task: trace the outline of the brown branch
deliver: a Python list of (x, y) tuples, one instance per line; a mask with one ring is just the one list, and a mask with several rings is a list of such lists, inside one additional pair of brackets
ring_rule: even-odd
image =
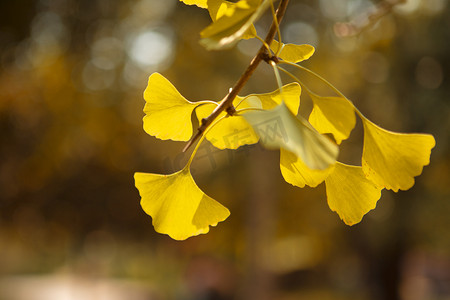
[[(219, 115), (222, 111), (226, 110), (229, 115), (232, 115), (236, 112), (232, 102), (247, 82), (261, 61), (267, 58), (267, 50), (263, 44), (247, 68), (229, 92), (224, 98), (221, 104), (217, 106), (215, 110), (206, 118), (202, 119), (202, 121), (195, 136), (187, 143), (182, 152), (184, 152), (204, 133), (207, 128)], [(289, 0), (281, 0), (276, 12), (276, 19), (278, 23), (274, 20), (264, 41), (269, 45), (270, 45), (276, 34), (278, 25), (284, 16)]]

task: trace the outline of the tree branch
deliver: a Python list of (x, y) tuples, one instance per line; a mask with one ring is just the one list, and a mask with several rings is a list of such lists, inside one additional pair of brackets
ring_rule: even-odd
[(376, 23), (380, 19), (384, 16), (392, 12), (393, 8), (397, 5), (402, 4), (406, 2), (406, 0), (385, 0), (378, 3), (373, 9), (362, 14), (357, 16), (352, 20), (348, 22), (339, 22), (334, 25), (334, 30), (335, 34), (339, 37), (350, 37), (355, 36), (362, 32), (363, 30)]
[[(263, 44), (258, 52), (252, 60), (247, 68), (229, 92), (224, 98), (221, 104), (217, 106), (215, 110), (206, 118), (202, 119), (201, 125), (199, 127), (196, 134), (186, 145), (183, 150), (184, 153), (205, 131), (208, 127), (219, 115), (222, 111), (226, 110), (229, 115), (232, 115), (236, 112), (232, 102), (247, 82), (261, 61), (267, 59), (267, 50)], [(265, 42), (270, 45), (275, 36), (279, 24), (284, 16), (289, 0), (281, 0), (276, 12), (276, 20), (273, 20), (272, 24), (267, 35), (266, 34)], [(275, 23), (277, 19), (278, 24)]]

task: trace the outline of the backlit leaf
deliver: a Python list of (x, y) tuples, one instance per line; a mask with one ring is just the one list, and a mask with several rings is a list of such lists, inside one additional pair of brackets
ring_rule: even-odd
[(264, 12), (269, 6), (271, 0), (265, 0), (261, 3), (257, 0), (242, 0), (233, 5), (228, 5), (224, 11), (218, 10), (220, 17), (200, 33), (202, 38), (200, 42), (205, 47), (210, 50), (214, 49), (214, 50), (233, 47), (244, 34), (246, 34), (253, 24)]
[(145, 115), (144, 120), (144, 130), (149, 134), (163, 140), (170, 139), (176, 141), (186, 141), (190, 139), (193, 133), (191, 117), (193, 111), (201, 102), (194, 103), (185, 99), (168, 80), (158, 73), (154, 73), (149, 77), (148, 85), (144, 93), (144, 98), (146, 102), (144, 109)]
[(335, 162), (338, 154), (338, 147), (326, 137), (317, 132), (307, 121), (300, 117), (298, 119), (283, 103), (270, 111), (260, 111), (250, 112), (244, 115), (245, 119), (250, 123), (260, 138), (262, 143), (268, 148), (275, 149), (284, 149), (293, 153), (303, 161), (308, 168), (323, 170)]
[(362, 167), (364, 172), (368, 178), (378, 185), (397, 192), (399, 189), (404, 190), (411, 188), (414, 184), (414, 177), (420, 175), (424, 166), (429, 164), (430, 160), (431, 149), (435, 146), (435, 141), (433, 136), (428, 134), (405, 134), (388, 131), (379, 127), (365, 118), (363, 118), (364, 132), (364, 141), (362, 161)]
[[(222, 0), (208, 0), (207, 5), (208, 3), (208, 10), (210, 15), (213, 22), (215, 22), (223, 16), (226, 15), (232, 15), (237, 4), (238, 3), (233, 3), (228, 1)], [(254, 25), (251, 25), (249, 29), (239, 38), (242, 39), (248, 39), (253, 38), (257, 35)]]
[(333, 165), (324, 170), (311, 169), (306, 166), (301, 159), (294, 154), (290, 152), (280, 148), (280, 169), (283, 177), (285, 181), (295, 186), (303, 188), (306, 184), (311, 187), (315, 187), (323, 182), (333, 168)]
[(273, 41), (270, 46), (271, 50), (276, 53), (279, 47), (282, 47), (278, 54), (278, 57), (285, 61), (296, 63), (309, 59), (313, 55), (315, 50), (313, 46), (306, 44), (299, 45), (293, 44), (284, 44), (274, 40)]
[(323, 97), (310, 93), (312, 99), (314, 104), (313, 109), (309, 117), (309, 121), (314, 128), (322, 134), (327, 133), (332, 133), (338, 145), (343, 140), (347, 139), (349, 136), (356, 123), (356, 119), (353, 104), (346, 99), (341, 97)]
[(337, 162), (329, 176), (325, 179), (326, 187), (326, 191), (328, 204), (331, 210), (337, 212), (341, 219), (348, 225), (353, 225), (359, 223), (365, 214), (376, 207), (377, 202), (381, 196), (381, 188), (366, 178), (364, 173), (361, 167), (347, 165)]
[(206, 0), (179, 0), (188, 5), (195, 5), (202, 8), (208, 8), (207, 2), (209, 2)]
[[(236, 149), (243, 145), (253, 144), (258, 142), (258, 137), (252, 128), (242, 116), (229, 116), (222, 120), (209, 130), (206, 135), (206, 139), (212, 143), (216, 147), (220, 149)], [(215, 107), (213, 104), (206, 104), (197, 108), (196, 113), (199, 121), (203, 118), (209, 116)], [(241, 108), (248, 107), (262, 107), (260, 102), (257, 98), (258, 102), (249, 103), (249, 101), (245, 100), (240, 105)], [(233, 103), (236, 103), (243, 99), (237, 96)], [(227, 112), (222, 112), (218, 118), (225, 116)]]
[(169, 175), (165, 175), (144, 173), (135, 173), (135, 184), (141, 196), (141, 205), (144, 211), (152, 217), (152, 222), (156, 231), (163, 234), (167, 234), (172, 238), (176, 240), (184, 240), (192, 236), (207, 233), (209, 230), (209, 226), (216, 226), (218, 222), (224, 221), (229, 216), (230, 212), (222, 205), (202, 192), (194, 181), (189, 170), (189, 165), (182, 170)]
[[(243, 117), (238, 115), (234, 115), (226, 118), (218, 123), (208, 131), (206, 138), (216, 147), (220, 149), (236, 149), (241, 146), (258, 143), (259, 138), (253, 129)], [(236, 97), (232, 104), (238, 109), (253, 108), (272, 109), (281, 103), (284, 99), (289, 110), (295, 114), (298, 112), (300, 101), (301, 87), (296, 83), (292, 83), (284, 86), (282, 95), (278, 89), (272, 93), (260, 94), (254, 94), (244, 97)], [(204, 118), (210, 115), (216, 106), (213, 104), (206, 104), (196, 108), (196, 114), (199, 121)], [(219, 118), (227, 114), (224, 111)]]

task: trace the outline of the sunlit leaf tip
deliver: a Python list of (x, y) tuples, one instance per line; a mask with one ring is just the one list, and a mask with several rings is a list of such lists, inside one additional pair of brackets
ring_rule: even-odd
[(315, 51), (314, 47), (308, 44), (303, 44), (299, 45), (293, 44), (284, 44), (277, 41), (273, 40), (270, 46), (271, 50), (276, 53), (278, 52), (278, 57), (285, 61), (293, 63), (297, 63), (309, 59), (313, 55)]
[(203, 193), (194, 181), (188, 167), (183, 168), (185, 169), (169, 175), (165, 175), (144, 173), (135, 173), (135, 184), (141, 196), (141, 205), (144, 211), (152, 217), (152, 222), (156, 232), (168, 235), (175, 240), (184, 240), (190, 237), (209, 232), (209, 226), (215, 226), (220, 222), (225, 220), (230, 214), (229, 210), (213, 199)]
[(209, 1), (207, 0), (179, 0), (182, 2), (188, 5), (195, 5), (201, 8), (208, 8), (207, 2)]
[(352, 103), (343, 97), (323, 97), (310, 93), (310, 96), (313, 101), (313, 109), (309, 117), (309, 121), (314, 128), (323, 134), (327, 133), (331, 133), (334, 137), (338, 145), (339, 144), (349, 137), (351, 132), (355, 126), (356, 122), (354, 107)]
[(170, 139), (176, 141), (186, 141), (190, 139), (193, 133), (191, 118), (192, 112), (199, 103), (192, 103), (185, 99), (169, 81), (159, 73), (153, 73), (149, 78), (148, 85), (144, 92), (144, 98), (146, 102), (144, 109), (145, 115), (144, 120), (144, 130), (149, 134), (163, 140)]
[(422, 173), (423, 167), (429, 164), (430, 160), (431, 149), (435, 147), (435, 140), (433, 136), (428, 134), (408, 134), (391, 132), (379, 127), (365, 118), (363, 118), (364, 130), (364, 141), (362, 161), (362, 167), (364, 172), (368, 178), (378, 185), (394, 191), (410, 189), (414, 184), (414, 178)]
[(327, 138), (319, 133), (305, 120), (292, 114), (283, 102), (282, 104), (269, 111), (262, 111), (250, 112), (244, 115), (246, 119), (252, 126), (261, 139), (262, 144), (271, 149), (284, 149), (293, 153), (303, 161), (308, 168), (321, 170), (325, 169), (335, 162), (338, 154), (338, 149), (337, 145)]
[(331, 210), (336, 212), (346, 225), (353, 225), (359, 223), (365, 214), (376, 207), (377, 202), (380, 198), (382, 188), (378, 186), (371, 181), (367, 179), (361, 167), (347, 165), (337, 162), (334, 167), (329, 176), (325, 179), (327, 199), (328, 204)]

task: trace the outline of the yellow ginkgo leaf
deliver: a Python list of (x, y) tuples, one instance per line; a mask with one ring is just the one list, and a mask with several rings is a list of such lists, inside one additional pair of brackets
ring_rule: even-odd
[(337, 212), (346, 225), (353, 225), (359, 223), (364, 215), (376, 207), (377, 202), (381, 196), (381, 188), (366, 178), (362, 168), (358, 166), (352, 166), (337, 162), (330, 174), (325, 180), (327, 198), (328, 204), (331, 210)]
[(193, 133), (191, 118), (192, 113), (196, 106), (204, 102), (198, 102), (194, 103), (185, 99), (167, 79), (158, 73), (153, 73), (149, 78), (148, 85), (144, 92), (144, 98), (146, 102), (144, 109), (145, 115), (144, 120), (144, 130), (149, 134), (163, 140), (170, 139), (176, 141), (186, 141), (190, 139)]
[(309, 117), (309, 121), (313, 127), (321, 133), (332, 133), (338, 145), (344, 140), (348, 138), (356, 123), (356, 119), (353, 104), (345, 98), (339, 97), (322, 97), (312, 93), (310, 93), (314, 105), (311, 113)]
[(284, 149), (293, 153), (303, 161), (308, 168), (315, 169), (324, 170), (336, 161), (338, 153), (338, 147), (330, 140), (316, 131), (308, 122), (301, 117), (296, 117), (283, 103), (270, 111), (260, 111), (250, 112), (244, 115), (245, 119), (250, 123), (260, 138), (262, 143), (268, 148), (275, 149)]
[[(243, 117), (239, 115), (236, 115), (225, 118), (208, 131), (206, 138), (216, 147), (220, 149), (236, 149), (240, 146), (254, 144), (258, 142), (259, 138), (256, 134), (253, 129)], [(254, 94), (244, 97), (236, 97), (232, 104), (238, 109), (254, 108), (271, 109), (282, 103), (283, 99), (291, 112), (297, 114), (299, 108), (301, 89), (297, 83), (293, 83), (283, 86), (282, 93), (278, 90), (270, 93), (262, 94)], [(213, 104), (200, 105), (196, 110), (196, 114), (199, 122), (204, 118), (210, 115), (216, 106)], [(226, 115), (225, 111), (218, 118)]]
[[(252, 128), (242, 116), (236, 116), (230, 116), (222, 120), (216, 124), (206, 133), (206, 139), (212, 143), (216, 147), (220, 149), (236, 149), (244, 145), (254, 144), (258, 142), (258, 137)], [(201, 106), (196, 109), (196, 113), (199, 121), (203, 118), (209, 116), (216, 106), (212, 104), (207, 104)], [(248, 102), (244, 100), (239, 107), (248, 107)], [(218, 118), (221, 118), (226, 115), (226, 112), (222, 112)]]
[(209, 1), (207, 0), (179, 0), (182, 2), (188, 5), (195, 5), (201, 8), (208, 8), (207, 2)]
[(311, 187), (315, 187), (322, 183), (329, 174), (333, 167), (332, 165), (324, 170), (313, 170), (307, 167), (299, 157), (292, 153), (283, 149), (280, 149), (280, 169), (283, 177), (285, 181), (295, 186), (303, 188), (306, 184)]
[[(235, 3), (223, 0), (208, 0), (207, 5), (208, 3), (208, 10), (210, 15), (213, 22), (215, 22), (223, 16), (228, 14), (228, 16), (233, 15), (235, 9), (238, 4), (239, 3)], [(251, 25), (249, 29), (239, 38), (242, 39), (249, 39), (254, 38), (257, 34), (254, 25)]]
[(269, 6), (271, 0), (264, 0), (261, 4), (259, 0), (241, 0), (234, 5), (225, 9), (225, 11), (220, 11), (220, 18), (219, 18), (200, 33), (202, 38), (200, 43), (208, 49), (213, 50), (229, 48), (235, 45), (248, 31), (256, 20), (260, 17)]
[[(296, 63), (309, 59), (313, 55), (315, 50), (314, 47), (308, 44), (297, 45), (295, 44), (284, 44), (277, 41), (273, 40), (270, 46), (271, 50), (278, 53), (278, 57), (285, 61), (289, 62)], [(279, 46), (281, 48), (279, 51)]]
[(182, 170), (169, 175), (165, 175), (144, 173), (135, 173), (135, 184), (141, 196), (141, 205), (144, 211), (152, 217), (152, 222), (156, 231), (163, 234), (167, 234), (172, 238), (176, 240), (184, 240), (192, 236), (207, 233), (209, 230), (209, 226), (216, 226), (218, 222), (224, 221), (230, 214), (229, 210), (213, 199), (209, 197), (201, 191), (194, 181), (189, 170), (189, 165)]
[(364, 141), (362, 161), (362, 167), (364, 172), (368, 178), (378, 185), (397, 192), (399, 189), (404, 190), (411, 188), (414, 184), (414, 177), (420, 175), (424, 166), (429, 164), (430, 160), (431, 149), (435, 146), (435, 140), (433, 136), (428, 134), (407, 134), (391, 132), (379, 127), (365, 118), (362, 118), (364, 127)]

